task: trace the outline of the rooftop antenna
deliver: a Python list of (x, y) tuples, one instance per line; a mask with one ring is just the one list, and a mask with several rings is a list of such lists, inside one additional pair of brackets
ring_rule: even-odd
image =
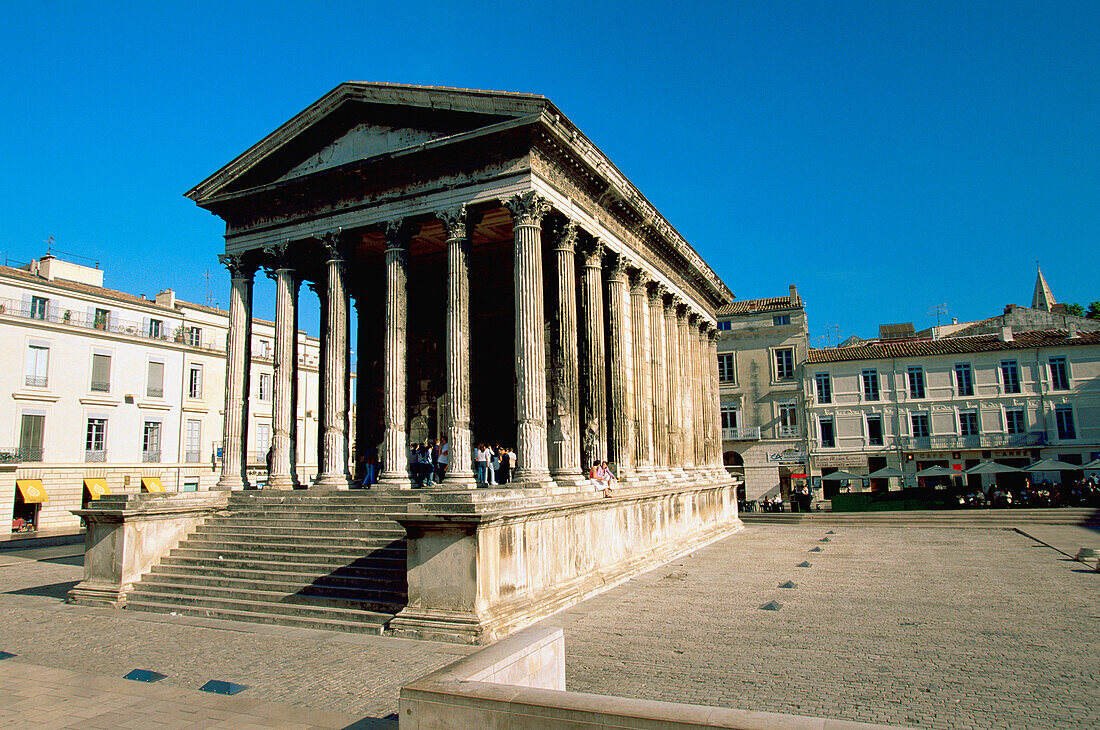
[(212, 291), (210, 285), (210, 271), (208, 267), (204, 272), (205, 288), (205, 305), (212, 308), (216, 308), (216, 303), (214, 300)]
[(55, 243), (55, 238), (51, 235), (43, 241), (47, 244), (47, 255), (52, 255), (52, 249)]
[(941, 317), (947, 315), (949, 311), (948, 306), (945, 302), (941, 304), (935, 305), (927, 310), (927, 315), (930, 316), (936, 315), (936, 324), (938, 327), (941, 323)]
[(839, 341), (840, 328), (838, 324), (832, 324), (826, 323), (823, 328), (825, 330), (825, 334), (814, 337), (815, 342), (825, 340), (825, 346), (836, 346)]

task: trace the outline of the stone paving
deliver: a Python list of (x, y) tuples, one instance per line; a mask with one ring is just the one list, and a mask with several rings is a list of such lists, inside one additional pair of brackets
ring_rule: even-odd
[[(755, 526), (546, 620), (565, 629), (568, 690), (892, 724), (940, 728), (1094, 728), (1100, 726), (1100, 653), (1094, 644), (1100, 623), (1100, 574), (1020, 534), (1008, 530)], [(773, 599), (783, 606), (778, 612), (759, 609)], [(788, 579), (798, 584), (794, 589), (777, 588)]]
[[(753, 527), (546, 620), (566, 630), (568, 688), (575, 691), (925, 727), (1100, 727), (1100, 654), (1093, 646), (1100, 616), (1100, 575), (1046, 546), (1009, 530), (774, 526)], [(371, 728), (395, 713), (399, 686), (471, 651), (472, 647), (71, 606), (61, 600), (83, 571), (72, 547), (0, 553), (0, 648), (20, 656), (0, 663), (0, 695), (22, 701), (20, 719), (38, 727), (94, 727), (97, 718), (141, 720), (186, 726), (338, 726), (348, 716)], [(234, 697), (214, 697), (195, 690), (212, 677), (250, 686)], [(133, 668), (152, 669), (170, 676), (154, 686), (119, 679)], [(31, 697), (9, 690), (38, 672), (46, 689)], [(773, 599), (783, 605), (777, 612), (759, 609)], [(1081, 535), (1062, 533), (1061, 542), (1076, 542)], [(798, 584), (793, 590), (777, 588), (788, 579)], [(158, 703), (167, 714), (153, 720)]]

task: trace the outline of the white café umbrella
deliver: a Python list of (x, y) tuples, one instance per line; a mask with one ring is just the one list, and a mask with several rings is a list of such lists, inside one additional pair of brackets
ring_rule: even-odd
[(1044, 458), (1024, 468), (1025, 471), (1032, 472), (1055, 471), (1070, 471), (1081, 470), (1083, 466), (1071, 464), (1052, 458)]
[(843, 471), (837, 471), (821, 477), (823, 481), (863, 480), (862, 476)]
[(868, 475), (869, 478), (899, 478), (904, 476), (904, 472), (892, 467), (885, 467)]
[(938, 477), (945, 476), (952, 477), (960, 475), (961, 472), (942, 466), (937, 465), (921, 470), (916, 473), (916, 477)]
[(965, 470), (963, 474), (972, 475), (1010, 473), (1022, 472), (1019, 468), (998, 463), (994, 461), (984, 461), (975, 466)]
[(1097, 458), (1081, 467), (1082, 470), (1100, 470), (1100, 458)]

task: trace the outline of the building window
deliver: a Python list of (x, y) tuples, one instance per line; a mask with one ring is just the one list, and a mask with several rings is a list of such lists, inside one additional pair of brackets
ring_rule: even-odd
[(201, 344), (201, 338), (202, 332), (201, 328), (192, 326), (185, 329), (185, 340), (187, 345), (194, 347), (199, 347)]
[(789, 401), (778, 404), (779, 414), (779, 438), (792, 438), (798, 436), (798, 422), (796, 404)]
[(186, 479), (183, 481), (182, 490), (184, 492), (198, 492), (199, 480), (195, 478), (190, 479)]
[(831, 397), (831, 381), (829, 373), (822, 373), (820, 372), (815, 374), (815, 385), (817, 402), (823, 404), (827, 404), (832, 402)]
[(820, 440), (821, 447), (826, 448), (831, 448), (835, 447), (835, 434), (833, 416), (822, 416), (819, 418)]
[(258, 342), (258, 356), (262, 358), (270, 358), (270, 341), (265, 339), (260, 339)]
[(270, 447), (271, 432), (269, 423), (257, 423), (256, 427), (255, 444), (256, 450), (255, 459), (255, 463), (266, 463), (267, 454)]
[(48, 368), (49, 348), (44, 346), (32, 345), (28, 347), (25, 372), (25, 382), (26, 386), (45, 387), (48, 383), (47, 372)]
[(971, 365), (968, 363), (955, 363), (955, 370), (956, 387), (958, 396), (967, 397), (974, 395), (973, 380)]
[(148, 328), (147, 337), (154, 339), (161, 339), (163, 331), (163, 321), (156, 319), (150, 319), (148, 323)]
[(89, 462), (102, 462), (106, 460), (106, 453), (105, 444), (107, 423), (107, 419), (103, 418), (89, 418), (87, 421), (86, 436), (86, 451), (85, 460)]
[(111, 356), (97, 353), (92, 355), (92, 376), (90, 390), (97, 392), (110, 392)]
[(261, 373), (259, 379), (258, 400), (264, 402), (270, 401), (272, 397), (272, 375), (268, 373)]
[(719, 382), (732, 383), (736, 381), (735, 362), (735, 357), (733, 353), (727, 354), (718, 354)]
[(979, 436), (979, 430), (978, 417), (976, 411), (960, 411), (958, 415), (959, 417), (959, 430), (961, 436)]
[(1052, 357), (1049, 361), (1051, 380), (1051, 388), (1055, 390), (1070, 390), (1067, 361), (1065, 357)]
[(146, 397), (158, 398), (162, 398), (164, 394), (163, 381), (164, 383), (164, 363), (160, 362), (148, 362), (147, 385)]
[(790, 315), (774, 315), (773, 318), (773, 326), (782, 326), (791, 324), (791, 320)]
[(717, 329), (720, 331), (730, 331), (732, 328), (732, 322), (729, 320), (717, 320)]
[(188, 379), (188, 397), (195, 399), (202, 399), (202, 364), (191, 364), (189, 368)]
[(1024, 408), (1006, 408), (1005, 413), (1006, 429), (1009, 434), (1024, 434), (1026, 429)]
[(921, 399), (925, 398), (925, 387), (923, 369), (919, 366), (910, 366), (907, 372), (908, 378), (909, 394), (910, 398), (917, 399)]
[(722, 405), (721, 410), (721, 420), (723, 429), (735, 429), (739, 427), (739, 413), (736, 405)]
[(45, 416), (40, 414), (22, 414), (21, 422), (19, 451), (18, 460), (26, 462), (41, 462), (43, 458), (44, 423)]
[(97, 308), (94, 311), (94, 316), (93, 325), (96, 330), (107, 330), (109, 327), (109, 323), (110, 311), (105, 309)]
[(789, 380), (793, 379), (795, 375), (794, 360), (794, 353), (793, 348), (782, 348), (775, 350), (775, 375), (777, 380)]
[(882, 421), (881, 415), (875, 414), (867, 414), (867, 424), (868, 444), (874, 446), (880, 446), (884, 445)]
[(33, 319), (43, 320), (47, 319), (48, 307), (49, 300), (43, 297), (33, 296), (31, 298), (31, 304), (30, 317)]
[(1017, 360), (1005, 360), (1000, 363), (1003, 387), (1006, 393), (1021, 393)]
[(1076, 439), (1075, 427), (1072, 406), (1068, 405), (1058, 405), (1055, 410), (1056, 423), (1058, 431), (1058, 438), (1061, 440), (1069, 440)]
[(144, 424), (143, 435), (142, 458), (143, 462), (150, 463), (160, 462), (161, 446), (161, 423), (156, 421), (146, 421)]
[(201, 461), (201, 420), (188, 420), (186, 424), (185, 437), (185, 463), (197, 463)]
[(872, 369), (862, 370), (862, 383), (864, 399), (868, 401), (878, 401), (880, 397), (878, 371)]
[(912, 431), (912, 436), (916, 438), (930, 438), (929, 417), (927, 413), (912, 413), (910, 416)]

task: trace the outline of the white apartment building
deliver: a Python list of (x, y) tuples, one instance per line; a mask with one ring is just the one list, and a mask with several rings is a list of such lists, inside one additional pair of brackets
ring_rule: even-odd
[[(209, 490), (217, 481), (221, 456), (228, 312), (176, 300), (171, 289), (151, 300), (102, 287), (103, 271), (47, 256), (20, 269), (0, 266), (0, 391), (11, 395), (0, 399), (0, 535), (27, 521), (36, 530), (77, 527), (80, 519), (69, 512), (106, 493)], [(267, 473), (265, 461), (271, 438), (274, 331), (272, 323), (254, 320), (250, 379), (249, 476), (254, 485), (262, 485)], [(299, 479), (306, 482), (316, 471), (319, 342), (299, 331), (297, 458)]]
[(719, 333), (718, 354), (724, 464), (729, 468), (743, 468), (746, 499), (751, 501), (779, 493), (788, 501), (791, 486), (798, 486), (806, 476), (806, 439), (802, 379), (803, 366), (809, 349), (806, 313), (795, 286), (791, 285), (788, 296), (735, 301), (720, 307), (716, 313)]
[[(816, 479), (838, 469), (865, 476), (887, 465), (905, 472), (901, 479), (850, 483), (852, 491), (917, 486), (916, 471), (937, 465), (963, 470), (989, 459), (1020, 468), (1047, 456), (1078, 465), (1100, 455), (1100, 332), (1081, 332), (1071, 329), (1015, 332), (1007, 326), (1000, 333), (930, 340), (884, 341), (856, 346), (809, 350), (803, 376), (811, 433), (810, 472)], [(973, 487), (990, 485), (994, 477), (969, 477)], [(824, 482), (825, 499), (837, 491), (838, 482)], [(1060, 480), (1057, 473), (1032, 475), (1032, 479)]]

